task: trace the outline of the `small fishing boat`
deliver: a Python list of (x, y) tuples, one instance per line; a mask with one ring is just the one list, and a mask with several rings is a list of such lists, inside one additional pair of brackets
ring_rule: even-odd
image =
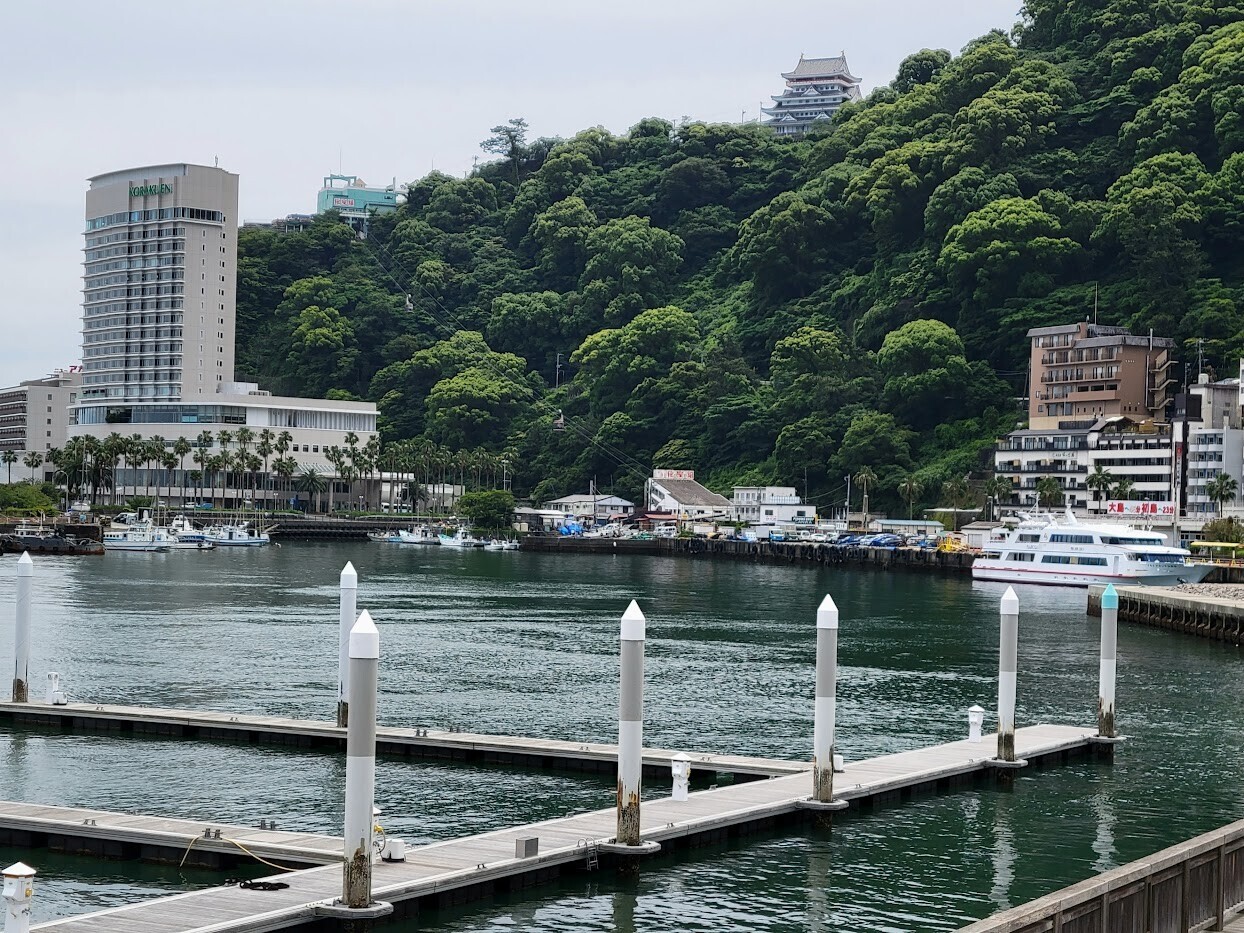
[(178, 540), (165, 529), (154, 526), (149, 519), (134, 521), (127, 525), (114, 525), (103, 533), (103, 544), (106, 551), (162, 552), (171, 550)]
[(225, 524), (206, 529), (207, 538), (219, 547), (247, 547), (264, 546), (270, 544), (270, 536), (265, 532), (252, 531), (249, 522), (244, 521), (234, 524)]
[(498, 539), (494, 538), (484, 544), (484, 550), (489, 551), (510, 551), (519, 549), (519, 541), (511, 539)]
[(474, 537), (464, 527), (460, 526), (451, 534), (439, 534), (438, 539), (441, 546), (459, 548), (471, 548), (484, 546), (485, 542)]
[(191, 522), (183, 515), (176, 515), (167, 527), (167, 531), (176, 539), (172, 549), (183, 550), (210, 550), (215, 548), (216, 544), (204, 530), (195, 528)]

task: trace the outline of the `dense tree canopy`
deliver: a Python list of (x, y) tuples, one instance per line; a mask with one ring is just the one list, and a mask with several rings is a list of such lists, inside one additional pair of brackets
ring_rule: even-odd
[(764, 127), (645, 119), (621, 136), (593, 127), (565, 140), (527, 140), (527, 123), (517, 118), (492, 128), (483, 148), (499, 157), (461, 179), (435, 172), (410, 184), (405, 206), (374, 219), (364, 240), (329, 213), (299, 233), (249, 229), (240, 234), (239, 372), (283, 392), (350, 393), (379, 403), (384, 439), (510, 452), (515, 491), (539, 496), (585, 490), (590, 479), (632, 496), (652, 465), (695, 468), (719, 489), (740, 481), (804, 485), (821, 504), (841, 500), (843, 477), (868, 468), (872, 504), (901, 511), (939, 499), (947, 481), (985, 479), (991, 442), (1022, 418), (1028, 327), (1081, 321), (1096, 299), (1099, 319), (1188, 341), (1200, 336), (1213, 367), (1229, 366), (1244, 348), (1244, 19), (1239, 1), (1028, 0), (1015, 30), (988, 32), (958, 53), (923, 48), (904, 59), (891, 83), (844, 107), (833, 123), (804, 138), (779, 137)]

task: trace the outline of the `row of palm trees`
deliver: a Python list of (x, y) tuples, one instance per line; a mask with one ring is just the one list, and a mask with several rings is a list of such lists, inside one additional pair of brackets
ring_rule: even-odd
[(7, 450), (0, 453), (0, 464), (6, 466), (8, 475), (7, 482), (12, 484), (12, 466), (20, 462), (30, 469), (31, 473), (30, 479), (33, 484), (35, 480), (35, 472), (44, 462), (43, 454), (37, 451), (28, 451), (23, 458), (15, 451)]
[[(46, 461), (65, 474), (64, 486), (72, 497), (88, 496), (94, 504), (107, 492), (115, 505), (125, 485), (158, 498), (180, 486), (182, 502), (188, 501), (191, 489), (198, 498), (230, 498), (248, 501), (283, 498), (295, 489), (314, 502), (319, 512), (322, 495), (328, 493), (328, 510), (333, 511), (336, 492), (350, 493), (361, 482), (365, 502), (377, 504), (382, 494), (381, 471), (390, 474), (389, 505), (402, 501), (431, 503), (433, 483), (441, 483), (440, 503), (446, 506), (444, 489), (508, 486), (508, 469), (517, 452), (453, 451), (419, 440), (401, 441), (382, 447), (376, 435), (363, 444), (355, 432), (347, 432), (342, 444), (326, 447), (323, 456), (333, 468), (329, 471), (310, 464), (299, 466), (292, 435), (287, 431), (259, 430), (241, 426), (216, 432), (204, 431), (193, 438), (179, 437), (174, 440), (113, 433), (104, 438), (78, 437), (44, 455), (33, 452), (23, 460), (33, 473)], [(0, 462), (10, 466), (18, 461), (17, 453), (3, 452)], [(120, 474), (122, 467), (132, 471), (127, 478)], [(187, 470), (188, 458), (195, 468)]]
[[(974, 490), (969, 475), (948, 478), (941, 483), (940, 490), (941, 501), (956, 512), (962, 511), (982, 496), (990, 508), (991, 515), (996, 514), (998, 506), (1012, 495), (1013, 485), (1008, 477), (993, 475)], [(909, 520), (913, 517), (915, 503), (920, 500), (926, 491), (925, 483), (916, 474), (909, 474), (898, 483), (897, 490), (901, 498), (907, 503)], [(866, 525), (868, 518), (868, 498), (870, 488), (876, 484), (878, 477), (870, 467), (864, 466), (851, 479), (862, 488), (864, 520)]]

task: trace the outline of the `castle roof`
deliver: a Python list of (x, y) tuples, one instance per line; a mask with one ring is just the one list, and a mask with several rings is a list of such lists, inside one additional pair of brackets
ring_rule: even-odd
[(844, 54), (836, 57), (818, 58), (806, 58), (801, 55), (800, 59), (795, 69), (791, 72), (782, 74), (783, 78), (790, 79), (800, 77), (815, 77), (846, 76), (851, 82), (859, 82), (860, 79), (852, 76)]

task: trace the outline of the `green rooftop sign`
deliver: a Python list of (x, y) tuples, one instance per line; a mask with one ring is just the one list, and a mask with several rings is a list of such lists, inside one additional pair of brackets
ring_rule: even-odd
[(167, 184), (150, 184), (138, 186), (133, 185), (129, 186), (129, 197), (138, 197), (164, 194), (173, 191), (172, 187)]

